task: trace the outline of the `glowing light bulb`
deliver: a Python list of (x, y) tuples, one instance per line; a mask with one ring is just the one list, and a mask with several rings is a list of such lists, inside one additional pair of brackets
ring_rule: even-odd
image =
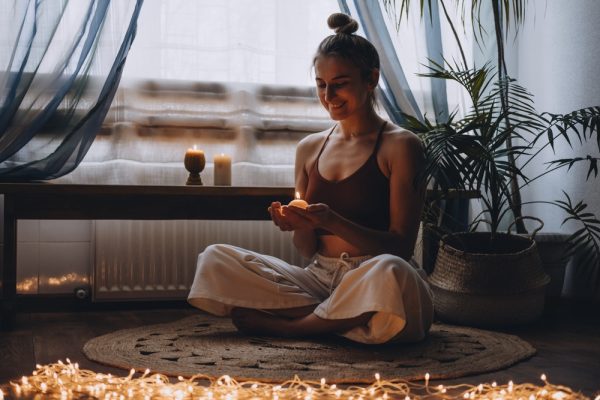
[[(505, 385), (494, 382), (489, 384), (448, 386), (436, 385), (432, 391), (421, 384), (394, 380), (390, 381), (382, 380), (380, 374), (375, 374), (376, 382), (368, 387), (350, 387), (339, 390), (335, 384), (328, 385), (325, 376), (320, 380), (321, 386), (313, 386), (316, 382), (304, 381), (296, 376), (291, 383), (284, 386), (259, 383), (241, 384), (229, 376), (223, 376), (215, 380), (211, 380), (208, 387), (196, 385), (193, 378), (188, 380), (180, 377), (173, 384), (166, 376), (159, 374), (148, 376), (149, 370), (140, 378), (131, 378), (136, 373), (131, 369), (128, 376), (121, 377), (108, 374), (97, 374), (87, 370), (78, 371), (68, 359), (66, 364), (62, 362), (40, 367), (28, 377), (23, 375), (17, 383), (11, 382), (12, 387), (10, 395), (19, 398), (25, 395), (33, 398), (50, 396), (57, 399), (82, 398), (90, 397), (109, 400), (123, 400), (135, 398), (151, 399), (156, 397), (180, 399), (188, 399), (257, 400), (270, 397), (274, 400), (330, 398), (356, 400), (387, 400), (391, 397), (406, 400), (428, 400), (433, 396), (449, 400), (452, 396), (445, 394), (466, 387), (468, 388), (455, 396), (467, 400), (586, 400), (566, 386), (556, 386), (546, 382), (542, 385), (536, 385), (531, 383), (515, 384), (511, 380)], [(0, 400), (4, 400), (6, 394), (0, 391)], [(424, 377), (429, 381), (430, 377), (429, 373)], [(594, 400), (600, 400), (597, 394)], [(426, 393), (420, 393), (425, 388)]]

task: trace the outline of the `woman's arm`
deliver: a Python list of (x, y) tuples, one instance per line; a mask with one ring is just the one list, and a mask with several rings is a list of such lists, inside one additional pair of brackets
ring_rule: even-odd
[[(314, 152), (314, 139), (307, 137), (299, 143), (296, 149), (295, 164), (295, 189), (303, 198), (306, 194), (306, 190), (308, 185), (308, 180), (307, 161)], [(294, 230), (293, 237), (293, 243), (303, 257), (308, 258), (312, 258), (317, 250), (317, 238), (313, 227), (307, 224), (304, 220), (304, 227)]]
[[(282, 231), (294, 231), (293, 238), (293, 243), (304, 258), (312, 258), (317, 251), (318, 241), (317, 237), (314, 231), (314, 222), (306, 216), (294, 212), (293, 207), (282, 206), (279, 202), (273, 202), (269, 208), (272, 220)], [(314, 134), (306, 137), (299, 143), (296, 150), (295, 167), (295, 189), (304, 198), (308, 184), (308, 174), (307, 165), (312, 165), (313, 159), (318, 151), (318, 147), (324, 136), (323, 134)]]

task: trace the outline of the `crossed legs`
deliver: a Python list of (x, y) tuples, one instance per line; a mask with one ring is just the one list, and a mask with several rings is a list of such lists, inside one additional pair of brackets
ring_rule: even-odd
[(232, 310), (231, 315), (233, 323), (237, 329), (246, 334), (255, 335), (270, 335), (284, 337), (298, 337), (343, 332), (358, 326), (366, 325), (374, 314), (374, 312), (365, 313), (353, 318), (330, 320), (321, 318), (313, 313), (317, 305), (311, 305), (303, 307), (286, 309), (273, 310), (271, 314), (259, 310), (237, 307)]

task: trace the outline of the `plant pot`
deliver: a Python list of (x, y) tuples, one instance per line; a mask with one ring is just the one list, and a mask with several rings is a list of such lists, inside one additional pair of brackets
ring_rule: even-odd
[(565, 274), (568, 260), (565, 256), (568, 244), (567, 239), (570, 235), (557, 233), (537, 233), (534, 238), (538, 249), (543, 269), (550, 276), (550, 282), (546, 289), (546, 296), (552, 298), (560, 298), (562, 292), (565, 278)]
[(434, 294), (434, 302), (437, 317), (444, 321), (474, 326), (504, 326), (528, 323), (541, 316), (544, 305), (545, 289), (550, 279), (543, 270), (535, 241), (528, 238), (509, 234), (497, 234), (493, 241), (490, 233), (484, 232), (450, 234), (442, 239), (433, 273), (428, 278)]

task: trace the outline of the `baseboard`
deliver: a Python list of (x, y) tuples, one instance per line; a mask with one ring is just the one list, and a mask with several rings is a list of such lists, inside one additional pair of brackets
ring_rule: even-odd
[(94, 302), (89, 299), (79, 299), (70, 294), (46, 294), (42, 295), (17, 295), (17, 312), (58, 312), (91, 311), (114, 310), (158, 309), (181, 308), (193, 308), (184, 300), (174, 300), (114, 301), (110, 301)]

